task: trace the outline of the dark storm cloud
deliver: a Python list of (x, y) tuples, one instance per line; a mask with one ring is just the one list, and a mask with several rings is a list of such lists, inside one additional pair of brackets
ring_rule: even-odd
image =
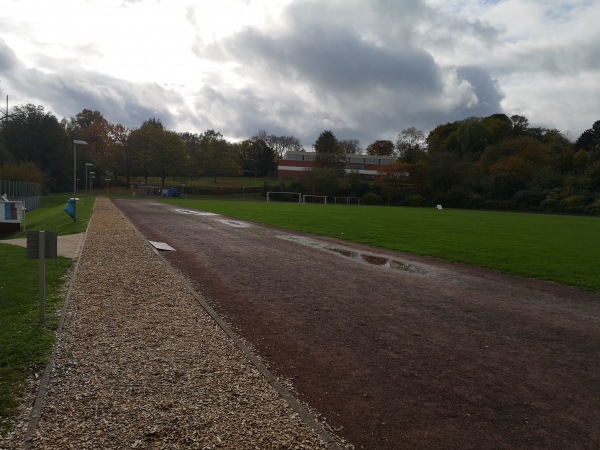
[(481, 68), (474, 66), (464, 66), (457, 68), (457, 73), (459, 78), (467, 81), (472, 85), (477, 95), (478, 102), (476, 104), (462, 110), (465, 114), (468, 113), (474, 116), (487, 116), (498, 112), (502, 109), (500, 103), (503, 97), (498, 85), (497, 81), (493, 80), (489, 72)]
[[(374, 39), (370, 39), (369, 32), (359, 24), (355, 24), (356, 18), (349, 20), (348, 15), (360, 15), (361, 11), (352, 9), (352, 3), (344, 3), (338, 6), (316, 2), (298, 2), (289, 6), (285, 13), (283, 25), (276, 29), (261, 29), (249, 28), (241, 31), (215, 47), (207, 49), (209, 53), (219, 58), (236, 60), (250, 70), (260, 69), (271, 77), (290, 77), (295, 81), (305, 82), (321, 94), (325, 92), (337, 95), (347, 94), (352, 95), (381, 87), (395, 89), (439, 90), (441, 86), (439, 69), (431, 56), (427, 52), (412, 45), (408, 38), (410, 30), (389, 28), (378, 32)], [(412, 1), (405, 4), (398, 19), (399, 23), (408, 22), (407, 18), (415, 12), (420, 3)], [(388, 2), (376, 2), (372, 5), (380, 7)]]
[(14, 69), (18, 65), (18, 61), (16, 56), (12, 49), (7, 46), (4, 40), (0, 39), (0, 70), (3, 77), (4, 77)]
[(198, 123), (203, 125), (204, 129), (211, 128), (221, 131), (227, 130), (231, 137), (242, 139), (249, 138), (261, 130), (267, 130), (269, 134), (284, 135), (293, 134), (299, 137), (299, 130), (305, 125), (298, 122), (304, 117), (311, 117), (311, 108), (299, 101), (294, 101), (293, 97), (285, 94), (280, 97), (275, 97), (264, 95), (253, 89), (237, 89), (217, 88), (210, 86), (204, 86), (197, 94), (197, 100), (194, 106)]
[[(309, 146), (323, 129), (331, 129), (341, 138), (359, 138), (364, 146), (377, 139), (395, 139), (396, 134), (404, 128), (416, 126), (427, 131), (448, 120), (457, 120), (470, 116), (501, 112), (499, 87), (483, 69), (473, 66), (454, 69), (440, 66), (428, 51), (416, 44), (420, 26), (430, 27), (432, 22), (444, 20), (422, 2), (413, 0), (406, 2), (385, 1), (369, 2), (327, 2), (299, 1), (288, 6), (280, 22), (270, 29), (246, 28), (220, 42), (206, 46), (197, 41), (196, 55), (222, 62), (235, 62), (246, 76), (249, 86), (259, 87), (251, 102), (245, 102), (243, 93), (228, 89), (219, 100), (220, 107), (226, 104), (239, 107), (235, 114), (237, 133), (254, 133), (259, 116), (276, 128), (289, 130)], [(468, 29), (470, 35), (492, 43), (498, 33), (482, 22), (450, 21), (444, 26), (446, 45), (452, 46), (452, 28)], [(448, 83), (455, 71), (457, 75), (454, 86)], [(448, 96), (455, 102), (448, 107)], [(269, 109), (269, 102), (279, 106)]]
[(275, 36), (256, 30), (244, 30), (222, 44), (229, 57), (252, 69), (259, 65), (263, 73), (269, 73), (274, 77), (292, 77), (295, 81), (306, 82), (316, 91), (340, 95), (363, 92), (378, 88), (399, 89), (415, 89), (423, 91), (439, 90), (441, 86), (438, 68), (430, 55), (421, 50), (401, 45), (376, 46), (360, 38), (357, 34), (345, 29), (326, 29), (314, 24), (308, 24), (281, 36)]

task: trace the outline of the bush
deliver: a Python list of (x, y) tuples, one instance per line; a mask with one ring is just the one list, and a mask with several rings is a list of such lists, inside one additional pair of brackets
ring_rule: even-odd
[(561, 206), (566, 208), (570, 208), (582, 206), (585, 202), (585, 197), (581, 195), (573, 195), (571, 196), (566, 198), (561, 201)]
[(596, 215), (600, 214), (600, 200), (596, 200), (596, 201), (592, 203), (587, 205), (584, 207), (584, 211), (589, 214), (593, 214)]
[(370, 192), (363, 196), (363, 203), (367, 205), (381, 205), (383, 202), (382, 197), (372, 192)]
[(281, 180), (276, 183), (270, 183), (266, 180), (263, 184), (262, 191), (262, 196), (265, 197), (268, 191), (287, 192), (302, 192), (302, 187), (296, 180), (291, 183)]
[(517, 192), (513, 197), (513, 201), (519, 209), (536, 209), (547, 199), (550, 194), (550, 190), (543, 190), (529, 189)]
[(420, 195), (416, 194), (412, 195), (410, 195), (407, 200), (408, 200), (408, 204), (411, 206), (422, 206), (425, 200), (425, 198)]

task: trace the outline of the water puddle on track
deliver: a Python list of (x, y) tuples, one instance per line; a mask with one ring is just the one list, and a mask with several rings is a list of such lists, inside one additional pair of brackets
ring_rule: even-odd
[(422, 267), (384, 256), (361, 252), (339, 246), (335, 246), (300, 236), (277, 236), (278, 238), (303, 245), (313, 248), (337, 254), (355, 261), (375, 266), (417, 274), (427, 274), (428, 271)]
[(209, 212), (195, 211), (183, 209), (176, 209), (175, 212), (183, 214), (193, 215), (200, 216), (218, 216), (218, 214)]
[(227, 225), (239, 228), (247, 228), (251, 226), (249, 223), (243, 222), (227, 219), (223, 219), (218, 221), (220, 222)]
[[(174, 211), (181, 214), (209, 217), (216, 217), (220, 214), (209, 212), (198, 211), (183, 209), (175, 209)], [(250, 223), (229, 219), (218, 219), (218, 222), (230, 226), (238, 228), (247, 228), (252, 227)]]

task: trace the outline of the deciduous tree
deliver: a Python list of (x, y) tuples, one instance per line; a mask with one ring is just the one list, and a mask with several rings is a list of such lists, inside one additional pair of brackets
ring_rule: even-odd
[(185, 148), (181, 139), (177, 133), (165, 129), (161, 121), (154, 118), (145, 121), (139, 129), (132, 131), (127, 144), (131, 146), (131, 150), (135, 152), (146, 182), (149, 175), (153, 175), (160, 176), (163, 187), (167, 178), (181, 175), (184, 169), (186, 160)]
[(23, 106), (19, 105), (15, 106), (10, 116), (2, 121), (2, 134), (7, 151), (16, 163), (29, 161), (34, 163), (46, 173), (49, 188), (55, 185), (67, 185), (73, 181), (72, 158), (72, 147), (65, 131), (54, 115), (45, 111), (43, 107), (30, 104)]
[(577, 148), (580, 148), (586, 150), (600, 150), (600, 120), (595, 122), (591, 128), (584, 131), (580, 137), (577, 140), (575, 144)]
[(267, 144), (276, 154), (277, 158), (281, 159), (284, 155), (286, 153), (290, 151), (302, 151), (303, 149), (300, 140), (296, 137), (291, 135), (289, 136), (281, 135), (283, 136), (270, 135), (264, 130), (260, 130), (257, 134), (250, 139), (255, 140), (261, 140)]
[(396, 147), (400, 159), (405, 162), (411, 164), (423, 159), (426, 155), (425, 150), (425, 136), (423, 132), (415, 127), (411, 127), (401, 131), (397, 136)]
[(360, 143), (358, 139), (346, 139), (344, 140), (340, 140), (339, 143), (345, 154), (352, 155), (361, 154), (362, 150)]
[(15, 164), (7, 163), (0, 165), (0, 179), (5, 180), (9, 180), (31, 182), (39, 183), (43, 185), (45, 182), (45, 175), (34, 162), (20, 162)]
[(245, 174), (250, 174), (261, 177), (274, 174), (277, 167), (277, 157), (275, 151), (268, 146), (262, 139), (250, 139), (234, 145), (240, 156), (240, 161), (241, 167)]
[(210, 129), (200, 135), (200, 149), (201, 169), (206, 176), (211, 176), (216, 184), (218, 176), (238, 176), (242, 174), (242, 170), (236, 158), (232, 146), (223, 137), (221, 133)]
[(376, 140), (367, 147), (366, 152), (368, 155), (372, 155), (391, 156), (394, 154), (394, 144), (389, 140)]

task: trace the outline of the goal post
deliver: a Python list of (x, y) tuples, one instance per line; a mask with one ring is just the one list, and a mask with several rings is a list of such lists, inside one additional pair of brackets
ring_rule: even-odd
[(302, 203), (302, 194), (297, 192), (293, 192), (273, 191), (268, 191), (266, 196), (267, 202), (271, 202), (271, 195), (276, 194), (287, 195), (294, 196), (298, 196), (298, 204)]
[(311, 199), (311, 200), (313, 203), (315, 199), (322, 199), (324, 204), (327, 205), (327, 196), (317, 195), (303, 195), (302, 202), (305, 203), (306, 203), (307, 198)]
[(359, 197), (334, 197), (334, 203), (336, 204), (357, 205), (361, 205), (363, 200)]

